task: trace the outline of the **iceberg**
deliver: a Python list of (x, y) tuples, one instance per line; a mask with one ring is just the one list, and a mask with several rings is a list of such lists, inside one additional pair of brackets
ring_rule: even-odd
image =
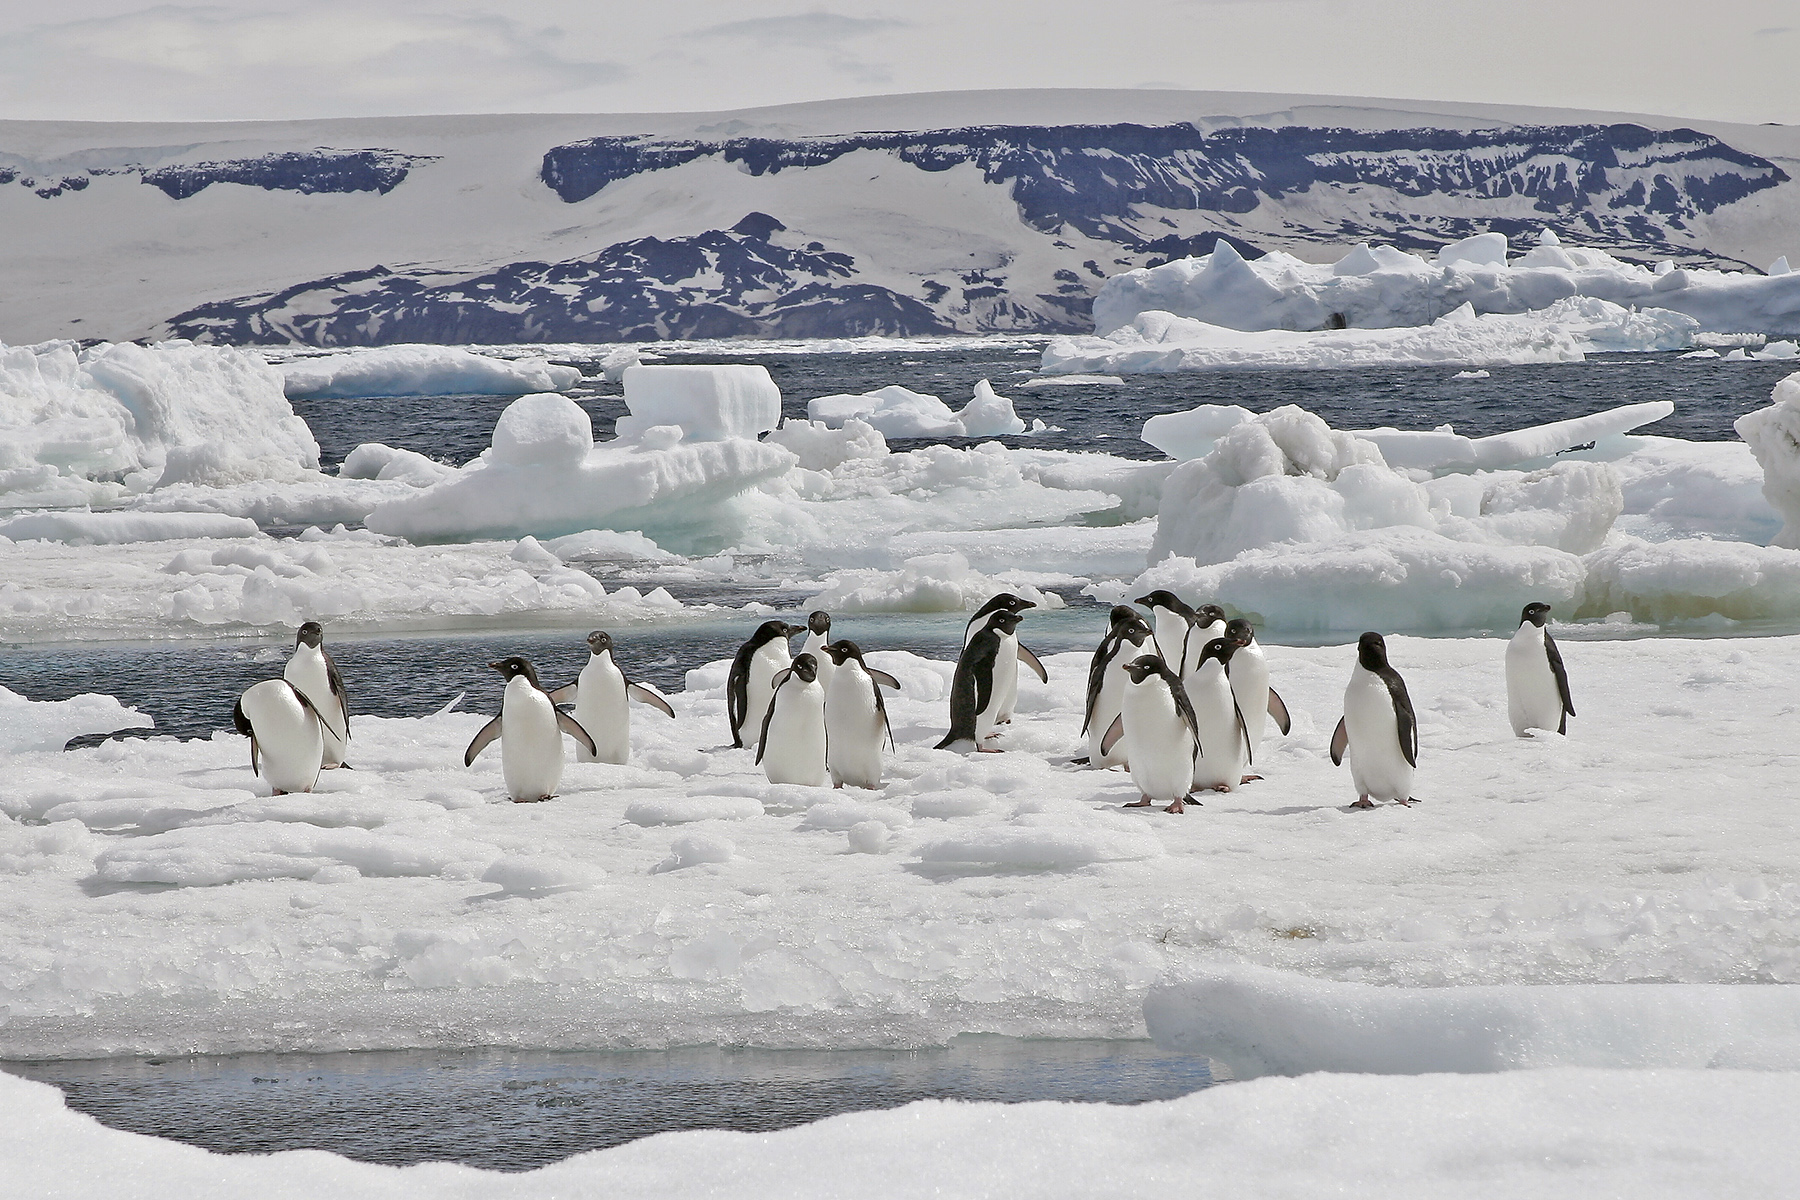
[(566, 390), (581, 381), (579, 368), (555, 364), (535, 355), (506, 359), (451, 346), (405, 344), (294, 359), (279, 365), (287, 397), (308, 399), (470, 395), (511, 395)]
[(654, 427), (679, 427), (681, 440), (694, 442), (752, 438), (776, 428), (780, 419), (780, 393), (764, 366), (756, 365), (635, 365), (627, 366), (622, 373), (629, 416), (617, 420), (614, 435), (621, 440), (637, 439)]
[(1764, 473), (1763, 494), (1785, 522), (1771, 545), (1791, 549), (1800, 549), (1800, 371), (1777, 382), (1772, 392), (1772, 405), (1737, 418), (1733, 426), (1751, 449)]
[(960, 411), (954, 411), (937, 396), (920, 393), (895, 384), (862, 394), (840, 394), (815, 398), (808, 402), (808, 418), (834, 429), (851, 420), (860, 420), (888, 437), (917, 438), (958, 437), (983, 437), (1013, 435), (1043, 429), (1041, 420), (1031, 427), (1017, 415), (1010, 398), (997, 394), (988, 379), (978, 381), (971, 399)]

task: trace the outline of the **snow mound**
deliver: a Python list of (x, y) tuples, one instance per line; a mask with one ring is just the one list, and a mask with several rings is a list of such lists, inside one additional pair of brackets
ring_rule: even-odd
[[(1429, 325), (1440, 315), (1468, 304), (1473, 314), (1521, 314), (1550, 308), (1565, 300), (1601, 300), (1615, 307), (1672, 310), (1691, 319), (1693, 328), (1724, 332), (1800, 333), (1800, 274), (1763, 274), (1669, 267), (1650, 269), (1621, 261), (1602, 251), (1565, 246), (1547, 229), (1532, 250), (1509, 261), (1505, 237), (1490, 232), (1444, 246), (1432, 260), (1384, 246), (1360, 244), (1333, 265), (1315, 265), (1277, 251), (1250, 262), (1224, 241), (1210, 253), (1110, 277), (1093, 304), (1096, 332), (1104, 336), (1126, 328), (1148, 313), (1168, 314), (1228, 330), (1370, 330)], [(1120, 370), (1098, 365), (1070, 369)]]
[(1587, 612), (1628, 611), (1639, 619), (1663, 622), (1713, 616), (1745, 621), (1800, 618), (1800, 550), (1704, 538), (1651, 541), (1619, 536), (1583, 558)]
[(976, 384), (971, 400), (959, 411), (954, 411), (937, 396), (916, 392), (896, 384), (862, 394), (839, 394), (815, 398), (808, 402), (808, 418), (836, 429), (853, 420), (863, 421), (888, 437), (919, 438), (950, 437), (986, 437), (1027, 433), (1027, 423), (1016, 414), (1011, 399), (995, 392), (989, 380), (983, 379)]
[(1774, 984), (1622, 984), (1510, 985), (1432, 988), (1377, 986), (1331, 981), (1254, 966), (1218, 966), (1156, 984), (1145, 999), (1145, 1024), (1160, 1046), (1224, 1061), (1239, 1078), (1327, 1071), (1366, 1074), (1476, 1073), (1550, 1067), (1793, 1069), (1800, 1060), (1800, 989)]
[(709, 820), (741, 820), (763, 816), (763, 805), (751, 796), (695, 795), (690, 796), (663, 796), (634, 800), (627, 805), (624, 812), (624, 820), (639, 826), (677, 825)]
[[(1800, 371), (1778, 382), (1772, 391), (1772, 405), (1737, 418), (1733, 426), (1751, 449), (1764, 473), (1763, 494), (1785, 522), (1771, 544), (1790, 549), (1800, 549)], [(1789, 276), (1800, 280), (1800, 272)]]
[(1040, 369), (1047, 373), (1106, 372), (1137, 374), (1232, 368), (1298, 368), (1321, 369), (1418, 364), (1487, 366), (1584, 361), (1591, 352), (1687, 349), (1699, 325), (1691, 316), (1661, 308), (1631, 310), (1605, 300), (1575, 295), (1521, 314), (1477, 314), (1466, 304), (1425, 325), (1385, 328), (1340, 328), (1301, 333), (1280, 327), (1247, 331), (1158, 310), (1139, 313), (1103, 336), (1061, 336), (1046, 344)]
[(14, 754), (27, 751), (59, 750), (72, 738), (81, 735), (155, 726), (153, 718), (134, 709), (126, 707), (112, 696), (86, 693), (61, 701), (33, 701), (0, 685), (0, 754)]
[(1156, 835), (1146, 830), (1070, 825), (1027, 827), (1010, 826), (976, 830), (927, 842), (918, 851), (922, 863), (938, 866), (978, 866), (1017, 870), (1077, 870), (1097, 863), (1153, 859), (1166, 853)]
[(254, 538), (261, 535), (256, 523), (245, 518), (206, 513), (166, 512), (38, 512), (0, 519), (0, 537), (14, 541), (43, 540), (79, 546), (178, 540), (191, 538), (210, 539)]
[(512, 395), (565, 390), (580, 382), (580, 371), (573, 367), (553, 364), (536, 355), (506, 360), (456, 347), (429, 345), (395, 345), (293, 360), (279, 365), (287, 397), (307, 399), (471, 395)]
[(806, 607), (838, 612), (946, 612), (973, 611), (999, 591), (1012, 591), (1042, 608), (1055, 609), (1066, 606), (1061, 596), (1020, 581), (975, 572), (964, 554), (954, 551), (907, 558), (897, 572), (866, 568), (841, 570), (827, 575), (825, 588), (806, 601)]
[(420, 487), (428, 487), (452, 474), (455, 468), (431, 459), (418, 452), (390, 447), (381, 443), (365, 443), (357, 446), (345, 458), (339, 468), (339, 477), (345, 479), (366, 479), (403, 482)]
[(657, 426), (679, 426), (683, 440), (755, 439), (761, 433), (775, 429), (780, 419), (780, 393), (763, 365), (633, 365), (624, 369), (625, 401), (631, 415), (617, 420), (615, 432), (619, 439), (637, 438)]
[(779, 430), (768, 435), (767, 442), (787, 449), (797, 455), (799, 468), (811, 471), (831, 471), (854, 459), (880, 459), (889, 453), (885, 438), (881, 432), (865, 421), (851, 416), (835, 428), (821, 421), (785, 419)]

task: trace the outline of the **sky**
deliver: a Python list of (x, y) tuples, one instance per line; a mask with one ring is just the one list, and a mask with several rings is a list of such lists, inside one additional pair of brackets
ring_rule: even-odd
[(832, 0), (472, 0), (451, 4), (403, 0), (318, 0), (146, 5), (139, 0), (0, 0), (0, 119), (205, 120), (492, 112), (631, 112), (711, 111), (850, 96), (993, 88), (1175, 88), (1526, 104), (1756, 123), (1800, 123), (1800, 0), (1234, 0), (914, 0), (874, 4)]

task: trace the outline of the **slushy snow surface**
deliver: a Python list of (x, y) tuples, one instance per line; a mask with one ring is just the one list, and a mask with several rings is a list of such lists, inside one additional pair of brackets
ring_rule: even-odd
[(554, 364), (539, 356), (503, 359), (457, 347), (418, 345), (398, 345), (292, 359), (280, 365), (286, 395), (298, 399), (471, 395), (511, 395), (564, 390), (577, 384), (582, 376), (576, 367)]

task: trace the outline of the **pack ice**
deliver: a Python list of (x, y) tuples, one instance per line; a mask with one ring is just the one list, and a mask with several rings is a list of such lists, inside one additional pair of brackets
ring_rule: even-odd
[(536, 354), (507, 359), (452, 346), (398, 345), (293, 359), (279, 364), (286, 395), (293, 398), (344, 398), (465, 395), (513, 395), (566, 390), (581, 380), (576, 367), (554, 364)]

